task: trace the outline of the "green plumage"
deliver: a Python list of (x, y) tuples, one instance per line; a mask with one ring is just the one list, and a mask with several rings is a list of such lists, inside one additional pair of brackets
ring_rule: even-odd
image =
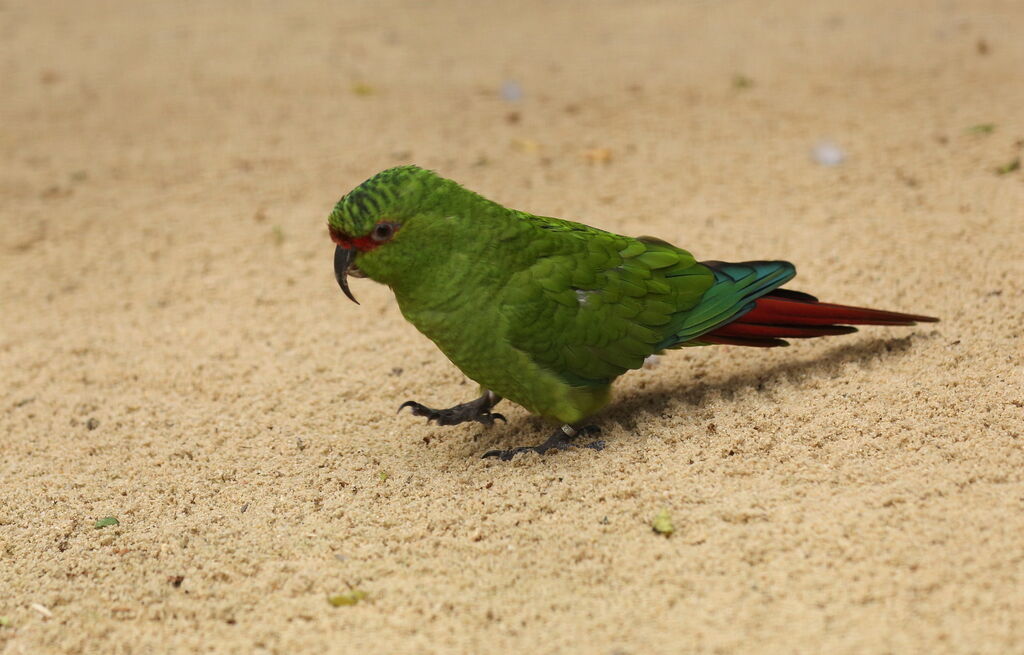
[[(665, 349), (702, 344), (697, 338), (752, 308), (754, 300), (789, 280), (795, 272), (787, 262), (757, 262), (710, 267), (697, 262), (690, 253), (658, 239), (625, 237), (569, 221), (543, 217), (507, 209), (426, 170), (409, 166), (387, 170), (368, 180), (341, 199), (330, 216), (329, 225), (336, 239), (358, 250), (353, 264), (368, 277), (392, 287), (404, 317), (434, 342), (457, 367), (483, 387), (524, 406), (532, 412), (566, 423), (576, 423), (606, 404), (612, 380), (628, 370), (641, 367), (646, 357)], [(394, 234), (376, 244), (373, 230), (381, 221), (394, 224)]]

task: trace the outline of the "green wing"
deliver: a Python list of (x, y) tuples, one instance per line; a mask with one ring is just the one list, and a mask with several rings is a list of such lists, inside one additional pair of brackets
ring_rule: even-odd
[(503, 291), (501, 301), (506, 338), (510, 344), (529, 355), (533, 361), (575, 386), (602, 386), (629, 369), (639, 368), (646, 357), (665, 348), (666, 341), (676, 341), (682, 324), (681, 317), (695, 307), (714, 281), (714, 274), (685, 251), (656, 239), (623, 237), (575, 223), (526, 215), (536, 228), (527, 248), (535, 251), (530, 265), (514, 274)]
[(688, 252), (652, 237), (628, 238), (567, 221), (523, 215), (534, 227), (530, 245), (532, 263), (512, 276), (501, 297), (506, 339), (538, 364), (574, 386), (602, 386), (628, 370), (641, 367), (645, 358), (664, 349), (703, 344), (696, 338), (738, 318), (754, 307), (754, 300), (791, 279), (796, 272), (787, 261), (766, 261), (735, 263), (699, 262)]

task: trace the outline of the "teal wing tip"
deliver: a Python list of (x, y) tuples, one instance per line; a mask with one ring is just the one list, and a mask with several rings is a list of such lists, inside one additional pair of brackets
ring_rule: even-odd
[[(699, 263), (714, 273), (715, 283), (705, 293), (698, 305), (687, 314), (683, 323), (674, 335), (659, 346), (672, 347), (700, 337), (752, 310), (756, 300), (791, 280), (797, 274), (794, 265), (788, 261), (776, 260), (772, 261), (759, 260), (733, 263), (718, 261), (703, 261)], [(762, 344), (780, 346), (786, 344), (780, 338), (779, 343)]]

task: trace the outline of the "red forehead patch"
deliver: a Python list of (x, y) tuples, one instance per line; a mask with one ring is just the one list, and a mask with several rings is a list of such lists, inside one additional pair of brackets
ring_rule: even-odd
[(331, 239), (337, 246), (347, 249), (354, 249), (360, 252), (367, 252), (377, 247), (380, 243), (376, 242), (369, 236), (357, 237), (353, 238), (346, 235), (341, 232), (334, 227), (329, 225), (328, 228)]

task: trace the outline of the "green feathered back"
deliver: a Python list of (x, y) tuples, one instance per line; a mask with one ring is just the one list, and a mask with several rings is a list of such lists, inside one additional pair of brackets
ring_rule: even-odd
[(624, 237), (567, 221), (522, 215), (535, 234), (535, 248), (542, 251), (534, 263), (513, 276), (501, 297), (509, 343), (531, 354), (535, 362), (558, 373), (566, 382), (576, 385), (605, 385), (629, 369), (639, 368), (646, 357), (667, 347), (666, 340), (675, 341), (679, 315), (695, 307), (714, 280), (711, 270), (697, 263), (690, 253), (656, 240)]

